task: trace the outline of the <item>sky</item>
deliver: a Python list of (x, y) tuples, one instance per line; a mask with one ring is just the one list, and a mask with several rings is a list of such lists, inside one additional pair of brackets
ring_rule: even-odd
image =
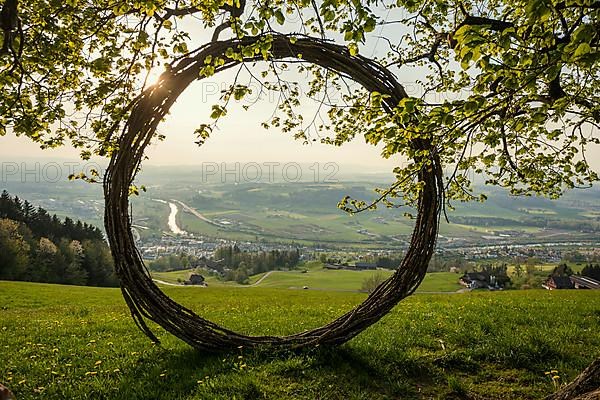
[[(294, 140), (291, 134), (285, 134), (274, 128), (266, 130), (261, 127), (261, 122), (267, 121), (277, 105), (276, 98), (272, 96), (262, 99), (245, 112), (240, 103), (230, 109), (227, 116), (219, 122), (218, 128), (202, 147), (196, 146), (194, 132), (201, 124), (210, 122), (211, 105), (218, 103), (221, 93), (233, 80), (236, 70), (230, 70), (213, 77), (192, 84), (177, 101), (166, 120), (159, 127), (159, 133), (166, 135), (166, 140), (151, 145), (147, 152), (146, 165), (198, 165), (204, 162), (272, 162), (326, 163), (333, 162), (342, 165), (361, 166), (377, 172), (391, 171), (394, 167), (403, 164), (401, 159), (385, 160), (380, 155), (381, 149), (365, 143), (363, 137), (341, 147), (321, 144), (318, 140), (307, 144)], [(57, 149), (43, 150), (26, 138), (8, 134), (0, 139), (0, 159), (12, 161), (22, 159), (43, 159), (78, 160), (78, 151), (67, 146)], [(361, 53), (371, 56), (387, 51), (387, 43), (375, 37), (363, 46)], [(198, 37), (198, 45), (207, 38), (206, 32), (198, 29), (198, 22), (194, 20), (192, 25), (183, 26), (194, 37)], [(316, 109), (316, 103), (309, 101), (302, 104), (301, 112), (305, 120), (312, 120)], [(398, 29), (391, 25), (378, 27), (376, 36), (390, 35), (389, 30), (397, 34)], [(302, 83), (307, 81), (307, 76), (296, 74), (291, 77)], [(256, 100), (257, 86), (253, 83), (254, 92), (245, 103)], [(163, 70), (159, 69), (152, 72), (150, 80), (157, 78)], [(410, 76), (406, 82), (410, 92), (415, 77)], [(250, 76), (242, 74), (241, 83)], [(262, 71), (259, 64), (254, 72)]]
[[(193, 100), (189, 102), (179, 101), (168, 120), (161, 125), (160, 132), (166, 136), (166, 140), (152, 144), (148, 150), (147, 165), (198, 165), (204, 162), (237, 162), (292, 161), (304, 163), (331, 162), (376, 167), (378, 171), (391, 169), (394, 165), (400, 164), (400, 160), (383, 160), (380, 155), (380, 149), (364, 143), (364, 139), (358, 138), (353, 142), (340, 147), (336, 147), (315, 142), (307, 144), (294, 140), (290, 134), (285, 134), (273, 129), (266, 131), (259, 126), (261, 120), (250, 112), (233, 113), (219, 124), (219, 128), (203, 146), (196, 145), (193, 131), (204, 121), (208, 121), (209, 109), (202, 107)], [(25, 159), (78, 159), (78, 151), (68, 146), (57, 149), (41, 149), (28, 138), (8, 134), (0, 139), (0, 159), (10, 161)], [(193, 118), (201, 108), (204, 113), (205, 119)], [(191, 90), (185, 97), (194, 97)]]

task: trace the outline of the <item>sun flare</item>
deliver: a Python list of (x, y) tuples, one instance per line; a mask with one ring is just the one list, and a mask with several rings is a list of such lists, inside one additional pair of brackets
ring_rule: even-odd
[(156, 66), (147, 71), (147, 73), (145, 79), (145, 87), (153, 86), (159, 82), (160, 77), (164, 71), (164, 67), (160, 66)]

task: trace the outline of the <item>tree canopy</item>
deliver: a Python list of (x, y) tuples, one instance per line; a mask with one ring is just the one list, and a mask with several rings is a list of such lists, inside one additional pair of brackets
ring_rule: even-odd
[[(179, 61), (201, 51), (211, 41), (233, 40), (222, 57), (206, 57), (200, 75), (209, 77), (230, 61), (244, 61), (238, 67), (265, 91), (277, 91), (279, 101), (271, 118), (262, 125), (291, 133), (297, 140), (318, 140), (338, 146), (361, 135), (368, 143), (381, 146), (383, 157), (399, 156), (408, 161), (394, 170), (397, 182), (379, 190), (381, 196), (374, 203), (346, 198), (339, 205), (351, 213), (376, 206), (379, 201), (391, 207), (399, 196), (405, 204), (413, 204), (419, 193), (418, 171), (431, 166), (431, 152), (442, 160), (446, 200), (484, 199), (473, 191), (470, 176), (483, 174), (491, 184), (506, 186), (515, 194), (544, 194), (555, 198), (568, 188), (586, 186), (599, 179), (585, 158), (586, 147), (599, 143), (600, 97), (600, 6), (592, 0), (391, 1), (299, 0), (258, 1), (138, 0), (104, 0), (32, 1), (5, 0), (2, 6), (2, 49), (0, 53), (0, 134), (26, 135), (46, 148), (70, 142), (81, 149), (83, 157), (111, 155), (116, 148), (114, 132), (122, 127), (143, 88), (150, 86), (149, 71), (164, 70), (161, 80), (168, 80), (170, 68)], [(282, 60), (272, 59), (273, 39), (283, 35), (291, 43), (308, 36), (345, 46), (352, 56), (360, 55), (370, 40), (382, 40), (387, 49), (376, 54), (374, 61), (399, 76), (416, 76), (422, 92), (408, 95), (391, 108), (385, 101), (386, 95), (350, 85), (345, 74), (303, 62), (302, 54)], [(236, 101), (252, 92), (249, 83), (234, 81), (197, 130), (198, 144), (202, 144)], [(303, 115), (302, 104), (305, 97), (321, 102), (316, 116)], [(294, 68), (310, 76), (309, 90), (303, 94)], [(432, 149), (419, 149), (409, 143), (421, 137), (433, 142)], [(381, 27), (393, 27), (392, 34), (377, 38)], [(232, 45), (249, 37), (258, 38), (241, 45)], [(332, 90), (343, 92), (343, 96), (330, 96)]]
[(51, 214), (41, 207), (35, 208), (26, 200), (23, 201), (17, 197), (12, 197), (4, 190), (0, 195), (0, 279), (96, 286), (117, 286), (118, 282), (114, 273), (110, 251), (100, 229), (81, 221), (74, 221), (67, 216), (63, 221), (56, 215)]

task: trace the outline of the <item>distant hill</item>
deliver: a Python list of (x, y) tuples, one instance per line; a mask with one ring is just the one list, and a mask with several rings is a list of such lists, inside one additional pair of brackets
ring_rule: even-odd
[(117, 280), (114, 274), (111, 254), (100, 229), (79, 220), (75, 221), (68, 217), (60, 219), (56, 214), (52, 215), (40, 206), (36, 208), (26, 200), (22, 200), (18, 197), (12, 197), (4, 190), (0, 196), (0, 280), (15, 280), (95, 286), (117, 286)]
[[(331, 248), (385, 248), (394, 249), (406, 247), (414, 221), (404, 216), (405, 212), (415, 214), (409, 207), (390, 208), (381, 207), (376, 211), (350, 216), (337, 208), (337, 203), (346, 195), (370, 201), (377, 197), (374, 187), (385, 187), (395, 178), (390, 174), (361, 172), (358, 168), (348, 169), (342, 165), (331, 182), (327, 171), (321, 168), (317, 177), (312, 165), (298, 164), (302, 171), (302, 181), (286, 180), (282, 178), (283, 163), (276, 168), (272, 182), (264, 166), (262, 180), (255, 182), (244, 178), (244, 164), (227, 166), (212, 164), (208, 166), (219, 169), (209, 175), (207, 166), (161, 167), (145, 166), (135, 184), (147, 186), (147, 192), (131, 197), (132, 216), (136, 237), (149, 246), (159, 245), (160, 237), (171, 232), (168, 223), (170, 208), (164, 201), (174, 202), (180, 207), (176, 220), (181, 230), (216, 241), (224, 238), (233, 241), (295, 244)], [(600, 232), (600, 191), (598, 187), (582, 190), (570, 190), (558, 201), (536, 196), (510, 196), (505, 189), (483, 185), (484, 177), (475, 177), (475, 193), (486, 193), (488, 200), (484, 202), (453, 203), (455, 210), (447, 210), (449, 223), (442, 219), (438, 244), (441, 249), (496, 244), (530, 244), (586, 242), (597, 242)], [(21, 174), (4, 183), (4, 187), (62, 217), (67, 216), (101, 226), (104, 208), (101, 186), (69, 181), (49, 182), (29, 180)], [(205, 217), (200, 218), (176, 202), (180, 201)]]

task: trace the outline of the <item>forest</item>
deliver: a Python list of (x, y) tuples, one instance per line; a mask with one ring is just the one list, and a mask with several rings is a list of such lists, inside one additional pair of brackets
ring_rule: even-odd
[(35, 207), (26, 200), (22, 200), (17, 196), (12, 197), (4, 190), (0, 196), (0, 280), (11, 280), (93, 286), (118, 286), (118, 282), (113, 270), (113, 263), (109, 248), (100, 229), (79, 220), (75, 221), (68, 217), (60, 219), (56, 214), (52, 215), (41, 207)]
[(274, 250), (266, 252), (252, 252), (240, 250), (238, 246), (227, 246), (218, 248), (215, 252), (215, 260), (218, 260), (225, 267), (224, 274), (224, 279), (238, 282), (239, 283), (248, 283), (249, 276), (260, 273), (283, 268), (288, 269), (295, 268), (298, 264), (300, 260), (300, 254), (298, 249), (294, 250)]

